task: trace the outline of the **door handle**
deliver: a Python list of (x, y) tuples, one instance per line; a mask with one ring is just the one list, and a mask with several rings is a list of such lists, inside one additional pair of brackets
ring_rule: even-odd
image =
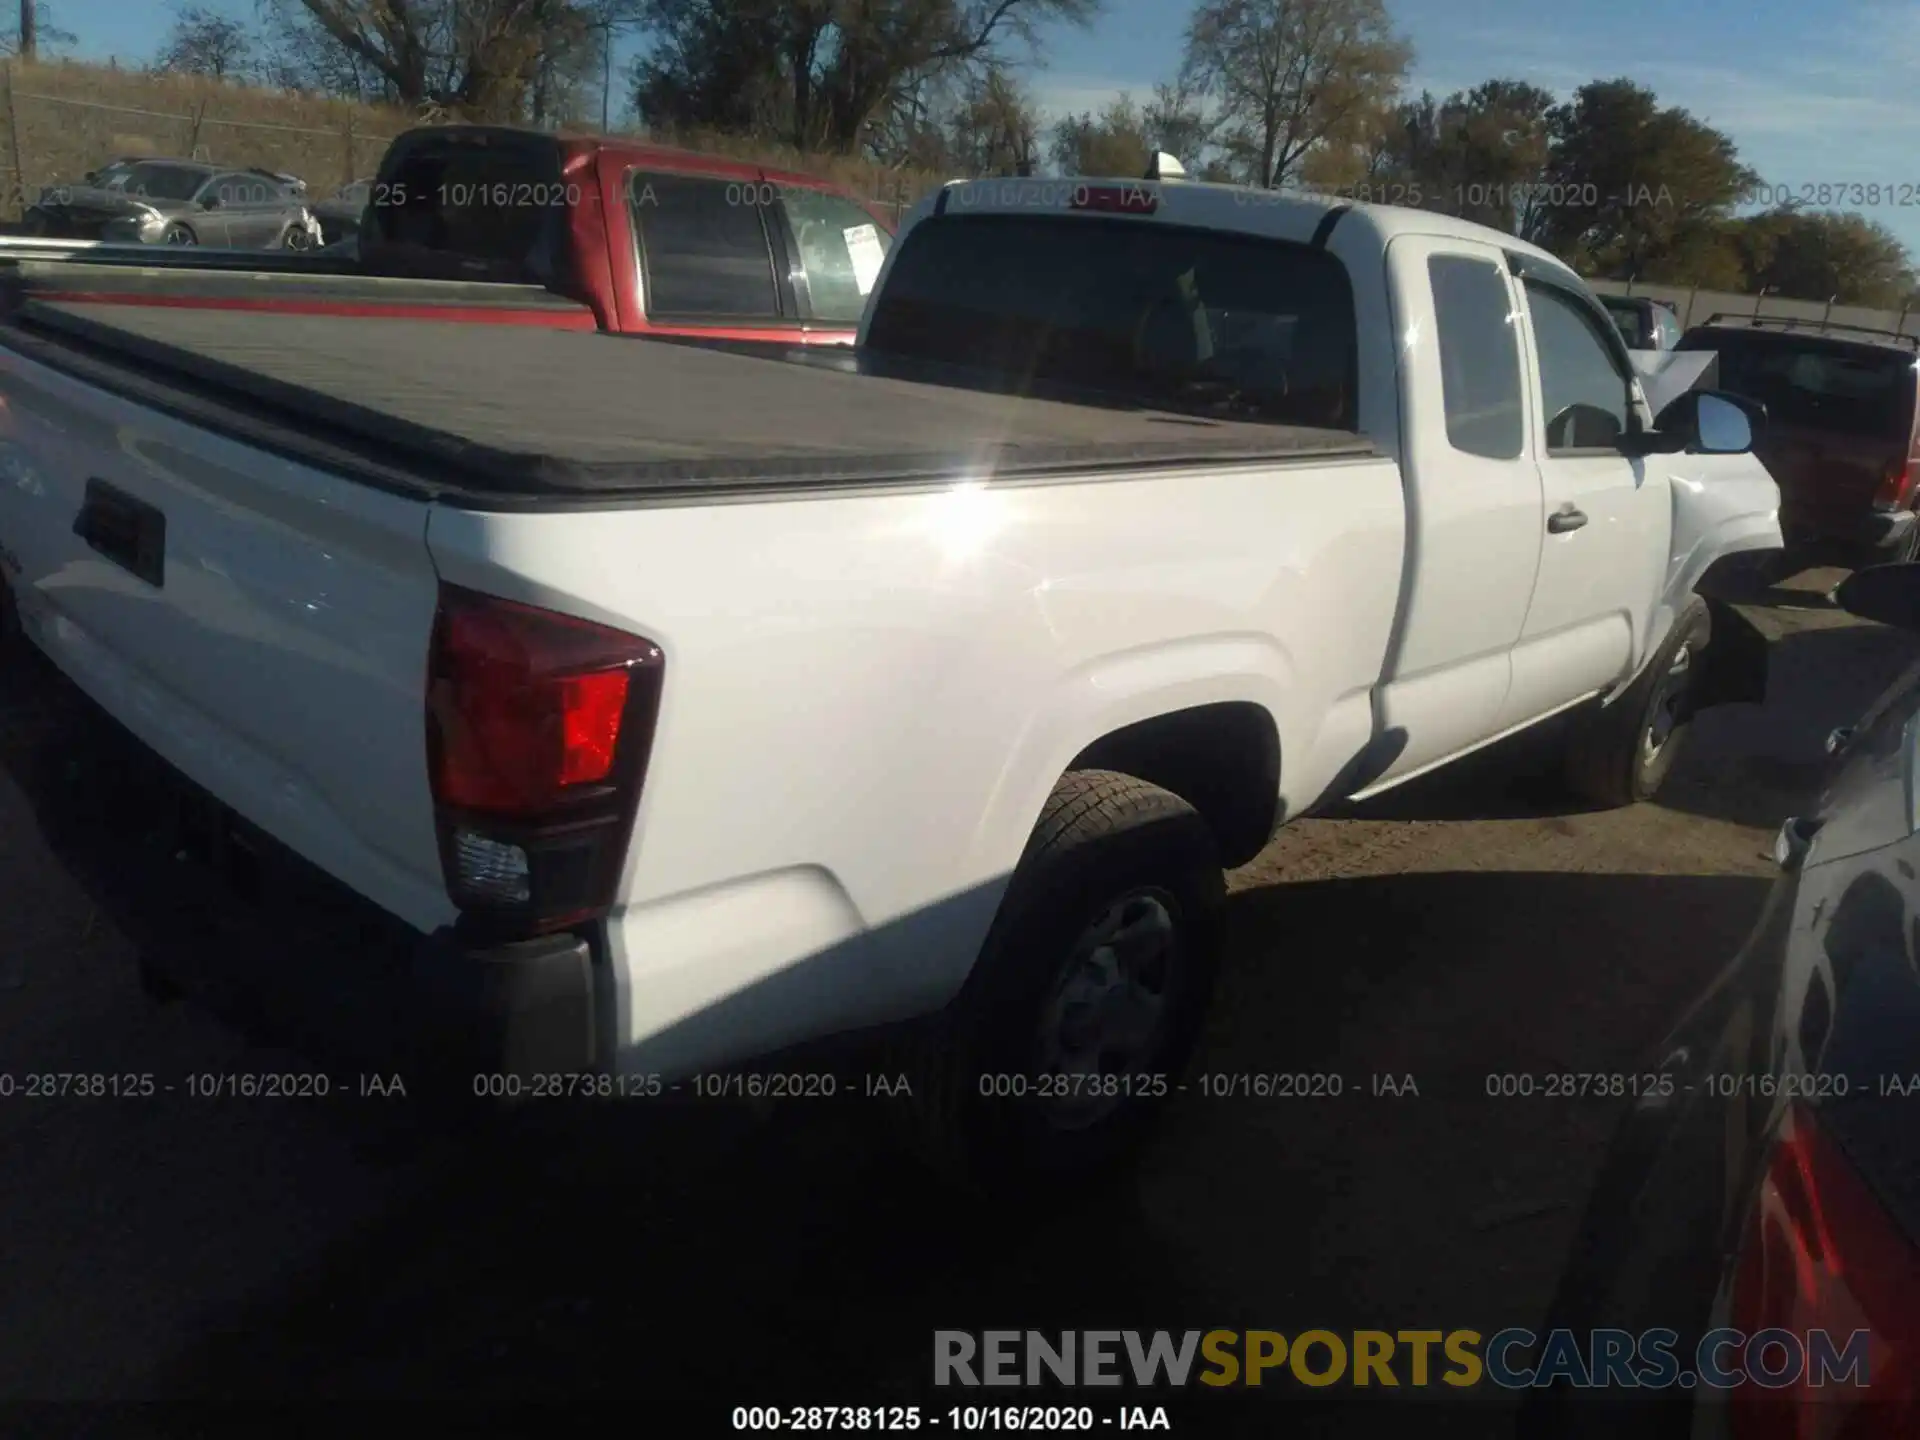
[(95, 477), (86, 482), (84, 501), (73, 525), (73, 533), (100, 555), (154, 587), (164, 587), (166, 536), (166, 517), (162, 511)]
[(1586, 525), (1589, 517), (1582, 511), (1576, 508), (1570, 507), (1552, 514), (1547, 521), (1547, 529), (1549, 533), (1558, 534), (1574, 531)]

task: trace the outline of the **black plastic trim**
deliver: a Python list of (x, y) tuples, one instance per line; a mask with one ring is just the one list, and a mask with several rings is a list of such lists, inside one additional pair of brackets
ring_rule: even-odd
[(1318, 222), (1309, 242), (1313, 249), (1324, 250), (1334, 230), (1340, 221), (1352, 208), (1351, 204), (1343, 203), (1334, 206)]

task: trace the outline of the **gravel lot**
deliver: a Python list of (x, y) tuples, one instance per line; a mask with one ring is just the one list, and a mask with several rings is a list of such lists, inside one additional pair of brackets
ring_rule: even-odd
[[(1232, 880), (1230, 965), (1203, 1062), (1206, 1071), (1337, 1072), (1349, 1091), (1337, 1101), (1208, 1100), (1190, 1091), (1128, 1192), (1075, 1213), (995, 1212), (948, 1201), (874, 1146), (850, 1110), (800, 1102), (769, 1117), (726, 1106), (622, 1114), (582, 1135), (463, 1130), (397, 1100), (0, 1099), (0, 1400), (61, 1402), (163, 1398), (614, 1401), (644, 1427), (669, 1405), (701, 1405), (717, 1430), (734, 1404), (920, 1399), (934, 1328), (1481, 1328), (1536, 1322), (1619, 1102), (1487, 1098), (1488, 1073), (1625, 1070), (1745, 935), (1769, 884), (1768, 845), (1781, 817), (1808, 801), (1828, 728), (1850, 721), (1916, 654), (1907, 638), (1833, 614), (1817, 597), (1836, 575), (1811, 573), (1753, 613), (1773, 639), (1773, 700), (1706, 715), (1662, 805), (1582, 814), (1538, 778), (1542, 744), (1525, 740), (1343, 816), (1296, 825)], [(307, 1070), (272, 1011), (223, 998), (157, 1006), (136, 985), (133, 947), (111, 909), (53, 858), (9, 769), (0, 773), (0, 1069), (155, 1073), (163, 1086), (195, 1073)], [(1177, 1432), (1271, 1434), (1283, 1400), (1272, 1394), (1183, 1401)], [(16, 766), (31, 726), (0, 698), (0, 761)], [(1413, 1077), (1418, 1097), (1372, 1098), (1372, 1074)], [(1498, 1414), (1451, 1407), (1462, 1433), (1498, 1433)], [(13, 1410), (68, 1420), (97, 1410)]]

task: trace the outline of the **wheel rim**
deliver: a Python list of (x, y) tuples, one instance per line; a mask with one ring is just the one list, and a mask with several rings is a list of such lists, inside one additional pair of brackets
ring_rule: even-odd
[(311, 235), (301, 227), (295, 227), (288, 230), (285, 239), (285, 248), (297, 251), (303, 251), (313, 248), (313, 241)]
[(1083, 1129), (1107, 1117), (1127, 1099), (1121, 1078), (1141, 1073), (1160, 1047), (1181, 955), (1174, 899), (1161, 889), (1141, 888), (1115, 899), (1076, 939), (1045, 1004), (1038, 1029), (1038, 1073), (1046, 1078), (1038, 1102), (1049, 1123), (1057, 1129)]
[(1684, 722), (1684, 708), (1691, 671), (1691, 646), (1683, 643), (1676, 652), (1653, 700), (1649, 722), (1643, 736), (1643, 764), (1650, 765), (1666, 750), (1675, 732)]
[(167, 244), (178, 246), (187, 246), (195, 243), (194, 238), (191, 234), (183, 229), (176, 228), (168, 231), (165, 238)]

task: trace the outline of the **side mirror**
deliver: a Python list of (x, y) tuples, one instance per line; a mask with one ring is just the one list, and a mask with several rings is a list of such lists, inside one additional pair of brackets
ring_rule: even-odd
[(1912, 632), (1920, 632), (1920, 563), (1894, 563), (1873, 566), (1856, 571), (1833, 588), (1829, 597), (1838, 608), (1858, 617)]
[(1655, 419), (1655, 429), (1664, 442), (1657, 449), (1667, 453), (1741, 454), (1751, 452), (1757, 431), (1765, 418), (1764, 410), (1725, 392), (1713, 390), (1690, 390), (1675, 398)]

